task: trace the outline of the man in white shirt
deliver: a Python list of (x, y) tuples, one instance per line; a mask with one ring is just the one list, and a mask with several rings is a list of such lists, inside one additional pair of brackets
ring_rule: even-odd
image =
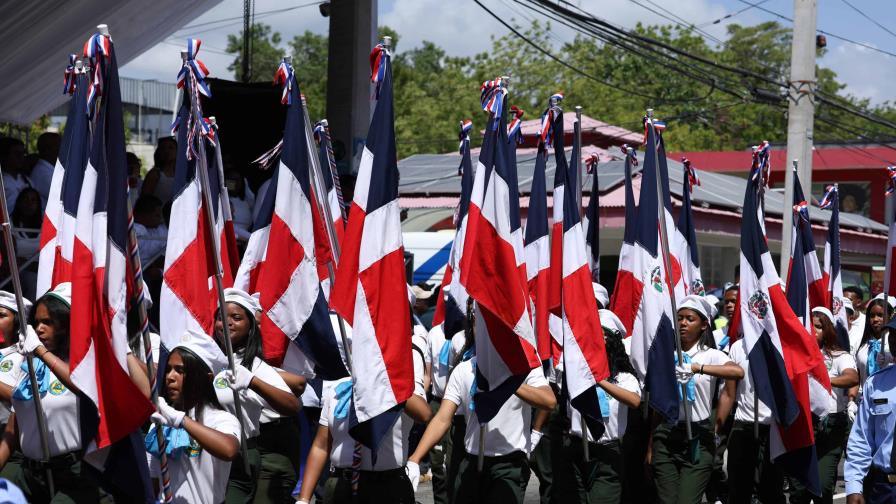
[(25, 168), (25, 146), (23, 142), (15, 138), (5, 137), (7, 138), (0, 138), (0, 167), (2, 167), (3, 172), (2, 176), (4, 185), (7, 207), (11, 215), (15, 208), (16, 202), (19, 195), (24, 188), (29, 187), (29, 182), (24, 172)]
[(46, 207), (53, 175), (60, 148), (60, 137), (58, 133), (50, 132), (45, 132), (39, 136), (37, 143), (38, 156), (39, 158), (28, 177), (33, 188), (37, 190), (41, 198), (41, 208), (45, 209)]

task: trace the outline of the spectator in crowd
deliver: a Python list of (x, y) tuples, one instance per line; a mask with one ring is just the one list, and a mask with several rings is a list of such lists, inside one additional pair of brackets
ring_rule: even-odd
[(146, 268), (150, 265), (149, 261), (164, 254), (166, 246), (168, 229), (164, 222), (162, 201), (153, 196), (143, 195), (138, 198), (134, 208), (135, 231), (138, 239), (142, 266)]
[(132, 207), (134, 206), (141, 193), (143, 181), (141, 175), (142, 162), (138, 156), (132, 152), (127, 152), (128, 175), (129, 197)]
[(427, 330), (431, 329), (432, 321), (434, 314), (435, 301), (436, 297), (433, 296), (435, 289), (431, 285), (424, 283), (420, 283), (413, 286), (411, 289), (414, 296), (413, 305), (413, 310), (414, 314), (420, 322)]
[(41, 208), (46, 208), (48, 198), (54, 170), (59, 154), (61, 138), (59, 134), (54, 132), (45, 132), (38, 137), (37, 144), (37, 151), (38, 158), (33, 168), (31, 169), (29, 177), (32, 186), (36, 189), (40, 196), (41, 202)]
[(865, 314), (863, 313), (864, 303), (864, 294), (861, 288), (857, 286), (848, 286), (843, 288), (843, 294), (852, 304), (853, 311), (849, 316), (849, 329), (850, 353), (855, 353), (858, 349), (858, 347), (864, 333), (865, 325)]
[(240, 241), (247, 242), (251, 233), (250, 231), (253, 223), (253, 210), (255, 203), (255, 195), (248, 186), (246, 181), (239, 172), (234, 169), (228, 169), (225, 173), (225, 181), (230, 201), (236, 238)]
[(3, 171), (3, 180), (7, 205), (10, 210), (15, 208), (17, 199), (22, 190), (30, 185), (25, 172), (25, 145), (21, 140), (9, 137), (0, 138), (0, 165)]
[(37, 190), (31, 187), (25, 187), (21, 192), (10, 215), (10, 220), (14, 227), (14, 239), (16, 255), (19, 259), (20, 274), (24, 296), (34, 299), (37, 277), (37, 269), (38, 265), (36, 261), (32, 263), (27, 267), (23, 267), (28, 260), (38, 255), (40, 248), (40, 229), (42, 225), (43, 215), (40, 196)]
[(155, 197), (164, 204), (172, 199), (177, 151), (177, 141), (172, 137), (163, 137), (158, 140), (157, 147), (154, 153), (154, 167), (148, 171), (143, 182), (141, 193)]

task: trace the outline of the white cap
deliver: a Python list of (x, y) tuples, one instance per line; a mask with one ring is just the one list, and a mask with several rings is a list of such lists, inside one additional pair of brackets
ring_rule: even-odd
[(595, 298), (603, 307), (607, 307), (609, 304), (609, 297), (607, 289), (598, 283), (592, 281), (592, 285)]
[(841, 304), (846, 310), (850, 312), (855, 313), (855, 309), (851, 301), (852, 300), (850, 300), (846, 298), (838, 297), (835, 299), (839, 299)]
[[(896, 309), (896, 297), (891, 296), (887, 296), (887, 301), (891, 308)], [(884, 300), (885, 298), (883, 293), (879, 294), (872, 299), (874, 300)]]
[(214, 375), (216, 375), (227, 367), (227, 360), (215, 340), (211, 336), (191, 330), (189, 330), (183, 334), (180, 342), (172, 349), (183, 348), (189, 350), (202, 360), (209, 368)]
[(832, 313), (828, 308), (824, 307), (816, 307), (811, 310), (812, 315), (821, 314), (827, 317), (829, 321), (833, 323), (835, 319)]
[(63, 302), (70, 307), (72, 299), (72, 284), (69, 282), (64, 282), (59, 284), (52, 290), (46, 293), (46, 294), (54, 297), (58, 299)]
[(433, 294), (435, 289), (427, 290), (421, 287), (415, 285), (411, 287), (411, 291), (414, 297), (414, 301), (419, 300), (425, 300), (430, 298)]
[(720, 299), (714, 295), (709, 294), (703, 297), (710, 305), (711, 313), (710, 313), (712, 320), (717, 316), (719, 311), (718, 306)]
[(599, 309), (599, 315), (601, 326), (619, 332), (622, 337), (626, 337), (627, 333), (625, 326), (616, 314), (607, 309)]
[[(0, 290), (0, 307), (2, 307), (12, 311), (18, 313), (18, 306), (15, 294), (9, 292)], [(25, 314), (22, 314), (21, 320), (27, 319), (33, 304), (25, 297), (22, 298), (25, 310)]]
[(707, 320), (711, 320), (710, 315), (712, 310), (709, 302), (702, 296), (692, 295), (687, 295), (678, 303), (678, 310), (687, 309), (693, 310), (699, 313)]
[(240, 289), (232, 288), (228, 288), (224, 290), (225, 303), (234, 303), (246, 309), (252, 316), (256, 316), (256, 312), (261, 312), (262, 308), (257, 298)]

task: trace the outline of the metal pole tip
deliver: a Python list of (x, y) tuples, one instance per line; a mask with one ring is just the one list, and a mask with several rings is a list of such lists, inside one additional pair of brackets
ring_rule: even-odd
[(97, 29), (101, 35), (108, 36), (109, 36), (109, 28), (107, 24), (99, 24), (98, 26), (97, 24)]
[(188, 51), (184, 50), (181, 50), (180, 53), (182, 60), (186, 61), (188, 56)]
[(383, 46), (387, 49), (391, 49), (392, 43), (392, 37), (390, 36), (383, 36), (382, 41)]

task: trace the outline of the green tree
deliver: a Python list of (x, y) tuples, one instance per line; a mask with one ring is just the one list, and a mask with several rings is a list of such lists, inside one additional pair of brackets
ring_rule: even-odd
[[(285, 53), (284, 49), (280, 47), (281, 41), (281, 36), (279, 32), (271, 32), (271, 26), (261, 23), (257, 23), (252, 26), (250, 44), (250, 69), (249, 82), (262, 82), (271, 80)], [(233, 62), (227, 69), (233, 72), (237, 81), (244, 81), (242, 65), (244, 36), (242, 31), (236, 35), (232, 34), (228, 36), (227, 52), (236, 55)]]
[(304, 93), (312, 122), (326, 116), (326, 105), (328, 66), (328, 38), (323, 35), (316, 34), (306, 30), (303, 34), (295, 36), (289, 44), (296, 76), (300, 89)]

